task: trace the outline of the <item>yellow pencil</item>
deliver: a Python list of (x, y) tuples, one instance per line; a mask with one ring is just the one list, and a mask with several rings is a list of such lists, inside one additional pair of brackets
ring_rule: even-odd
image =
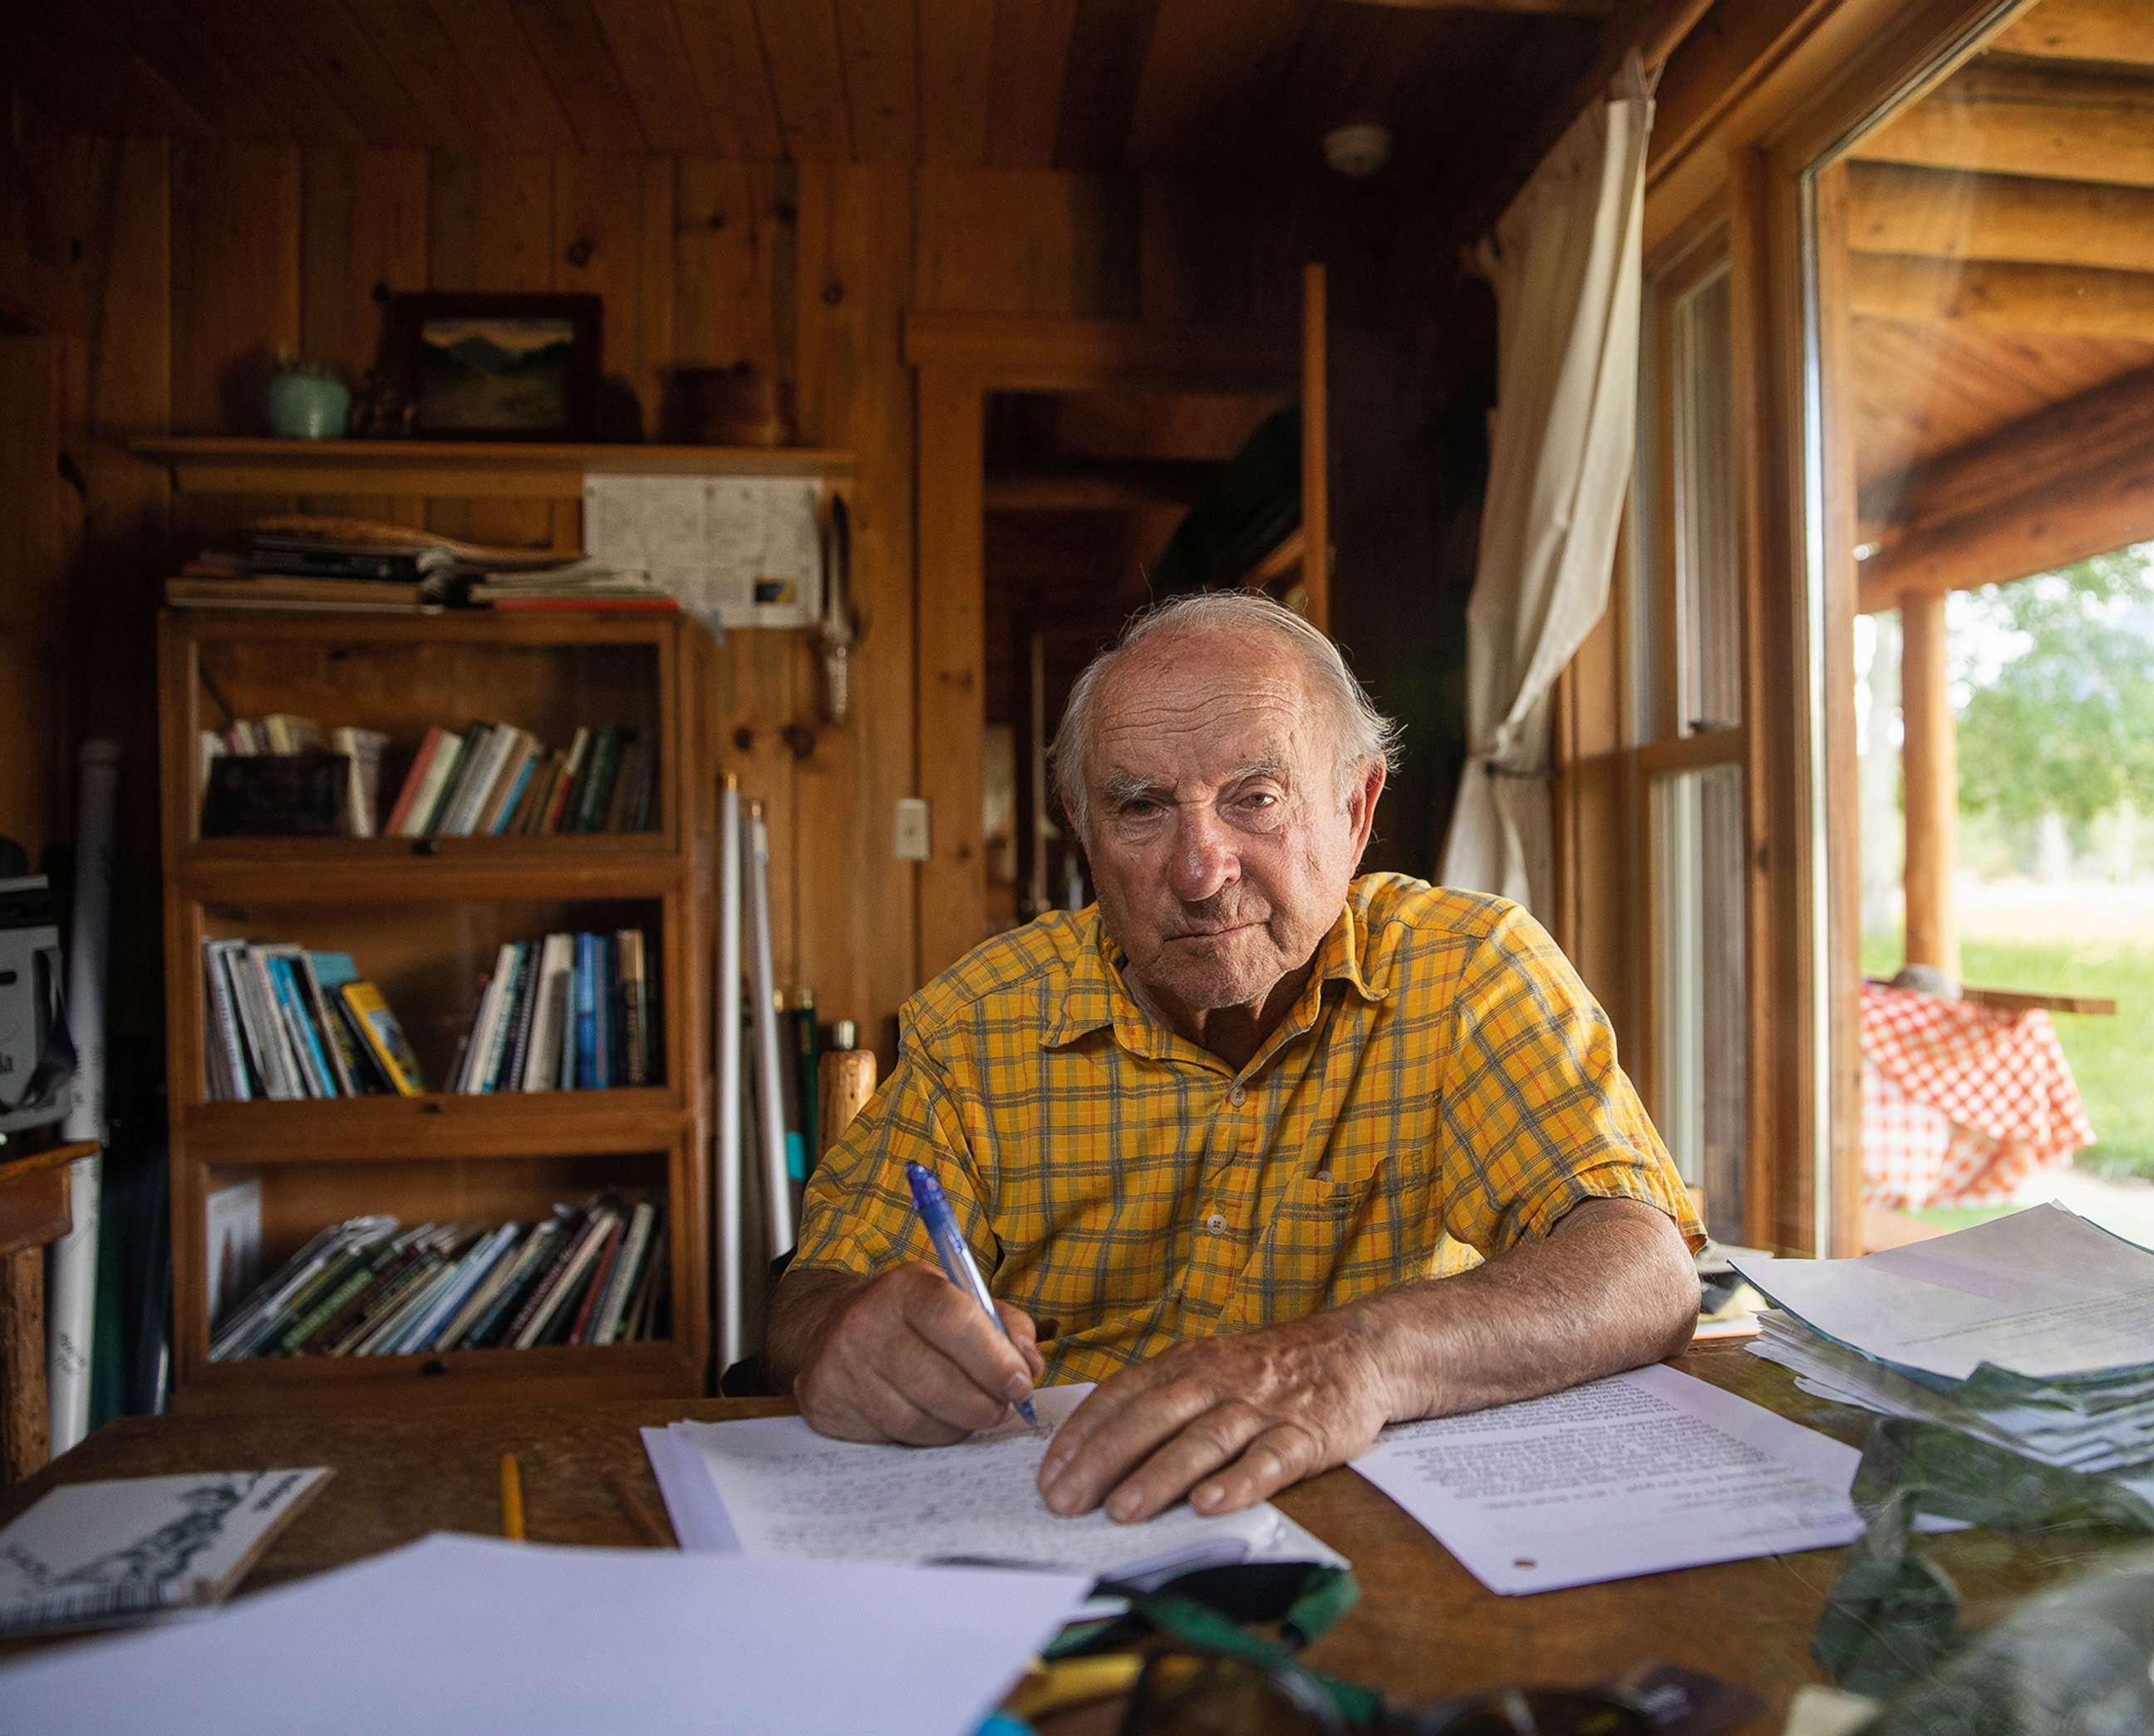
[(512, 1453), (503, 1454), (501, 1463), (501, 1496), (503, 1533), (508, 1539), (519, 1542), (525, 1539), (523, 1494), (519, 1467), (515, 1455)]

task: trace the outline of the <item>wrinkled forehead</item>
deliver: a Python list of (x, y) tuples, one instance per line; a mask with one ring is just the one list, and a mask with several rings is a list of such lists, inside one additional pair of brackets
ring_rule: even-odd
[(1320, 717), (1299, 659), (1270, 636), (1212, 634), (1141, 641), (1111, 664), (1096, 700), (1087, 755), (1088, 782), (1118, 771), (1172, 780), (1222, 776), (1263, 763), (1290, 774), (1325, 749)]

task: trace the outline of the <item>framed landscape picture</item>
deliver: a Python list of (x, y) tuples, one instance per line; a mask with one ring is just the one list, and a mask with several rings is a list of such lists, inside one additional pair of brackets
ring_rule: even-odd
[(599, 375), (601, 299), (592, 295), (431, 293), (396, 297), (390, 305), (384, 358), (403, 408), (402, 431), (414, 437), (583, 442), (594, 437)]

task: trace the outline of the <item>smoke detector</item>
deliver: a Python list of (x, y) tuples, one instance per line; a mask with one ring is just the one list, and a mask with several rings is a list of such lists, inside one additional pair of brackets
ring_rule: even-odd
[(1391, 134), (1386, 127), (1371, 122), (1343, 125), (1327, 134), (1323, 143), (1326, 159), (1332, 169), (1351, 178), (1365, 178), (1378, 171), (1389, 159)]

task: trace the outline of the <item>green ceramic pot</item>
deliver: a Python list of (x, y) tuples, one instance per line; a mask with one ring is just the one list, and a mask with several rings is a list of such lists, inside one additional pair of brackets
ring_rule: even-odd
[(282, 437), (314, 439), (340, 438), (347, 434), (351, 399), (349, 389), (324, 368), (303, 365), (275, 375), (268, 386), (266, 408), (271, 433)]

